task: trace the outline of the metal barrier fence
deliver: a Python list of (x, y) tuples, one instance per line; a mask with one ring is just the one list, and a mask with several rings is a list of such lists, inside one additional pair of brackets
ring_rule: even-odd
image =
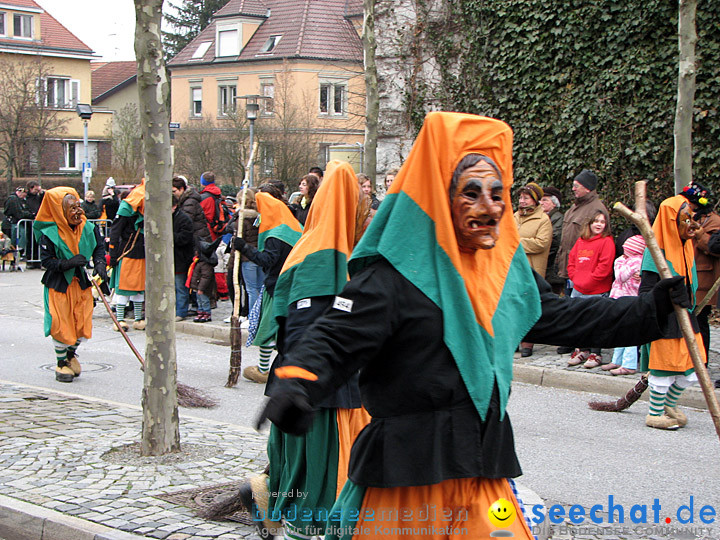
[[(40, 263), (39, 246), (32, 232), (32, 226), (35, 220), (27, 219), (23, 219), (18, 221), (15, 231), (15, 236), (12, 240), (13, 245), (20, 250), (24, 250), (25, 263)], [(112, 222), (110, 219), (93, 219), (88, 221), (93, 223), (99, 228), (100, 234), (103, 238), (107, 237), (109, 232), (108, 230)]]

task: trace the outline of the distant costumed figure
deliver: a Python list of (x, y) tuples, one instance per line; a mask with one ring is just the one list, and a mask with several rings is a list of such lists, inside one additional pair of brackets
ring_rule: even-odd
[(78, 359), (77, 350), (81, 342), (92, 337), (92, 326), (93, 300), (91, 291), (92, 285), (84, 269), (89, 261), (93, 261), (94, 271), (103, 281), (107, 281), (104, 244), (98, 229), (87, 220), (82, 209), (82, 200), (73, 188), (57, 187), (46, 191), (33, 226), (33, 231), (40, 248), (41, 263), (46, 270), (42, 279), (44, 287), (44, 331), (46, 336), (51, 336), (55, 350), (57, 365), (55, 372), (57, 382), (71, 382), (82, 373)]

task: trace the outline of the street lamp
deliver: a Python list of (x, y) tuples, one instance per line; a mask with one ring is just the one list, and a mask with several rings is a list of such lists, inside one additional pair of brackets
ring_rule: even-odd
[[(258, 102), (261, 99), (266, 99), (266, 96), (256, 95), (248, 95), (244, 96), (239, 96), (235, 99), (246, 99), (246, 117), (250, 124), (249, 133), (250, 143), (249, 145), (251, 153), (254, 143), (254, 123), (258, 116), (260, 106)], [(254, 164), (250, 162), (249, 167), (250, 167), (248, 176), (249, 184), (252, 188), (254, 184), (253, 180), (254, 176)]]
[(90, 179), (92, 176), (92, 171), (89, 160), (88, 147), (88, 122), (91, 118), (93, 113), (91, 106), (88, 104), (77, 104), (76, 111), (79, 117), (83, 120), (84, 126), (84, 159), (82, 170), (85, 195), (87, 193)]

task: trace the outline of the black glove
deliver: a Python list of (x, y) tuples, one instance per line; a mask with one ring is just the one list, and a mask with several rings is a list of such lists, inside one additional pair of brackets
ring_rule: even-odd
[(306, 396), (296, 393), (273, 395), (266, 405), (256, 423), (256, 429), (260, 429), (267, 418), (282, 431), (291, 435), (301, 435), (307, 432), (311, 425), (314, 416), (314, 412)]
[(245, 240), (241, 237), (236, 237), (234, 240), (234, 246), (236, 250), (241, 251), (242, 251), (245, 245), (247, 244)]
[(93, 274), (98, 276), (101, 278), (102, 282), (106, 282), (108, 281), (108, 277), (105, 265), (106, 264), (102, 263), (100, 264), (96, 264), (94, 269)]
[(111, 257), (109, 260), (108, 266), (112, 268), (116, 267), (118, 263), (118, 260)]
[(88, 262), (85, 256), (78, 254), (69, 259), (59, 259), (59, 266), (61, 273), (74, 268), (85, 266)]
[(691, 307), (685, 283), (685, 276), (673, 276), (675, 277), (660, 280), (651, 290), (656, 306), (658, 317), (666, 317), (674, 311), (673, 304), (674, 304), (686, 309)]
[(79, 254), (74, 256), (68, 261), (71, 265), (71, 267), (82, 267), (86, 266), (88, 262), (87, 258), (83, 255)]

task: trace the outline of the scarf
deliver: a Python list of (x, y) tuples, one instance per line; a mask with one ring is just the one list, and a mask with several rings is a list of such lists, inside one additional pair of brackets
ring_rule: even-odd
[[(83, 215), (81, 223), (73, 230), (69, 225), (62, 210), (62, 201), (66, 195), (72, 195), (80, 200), (77, 191), (70, 187), (61, 186), (47, 190), (44, 196), (33, 225), (33, 232), (36, 239), (39, 243), (43, 234), (55, 245), (56, 255), (61, 259), (69, 259), (78, 254), (84, 255), (88, 260), (92, 260), (92, 255), (97, 243), (94, 231), (95, 226)], [(74, 267), (63, 273), (68, 284), (72, 281), (75, 271)]]
[[(350, 263), (351, 275), (381, 256), (443, 311), (443, 338), (453, 357), (479, 415), (485, 418), (495, 382), (499, 388), (501, 415), (505, 410), (512, 378), (513, 354), (517, 345), (540, 316), (539, 294), (526, 256), (521, 246), (511, 208), (510, 189), (512, 182), (512, 130), (499, 120), (461, 113), (433, 112), (428, 115), (412, 149), (373, 220), (354, 251)], [(486, 155), (496, 163), (502, 175), (506, 209), (499, 226), (499, 240), (494, 248), (470, 253), (460, 252), (453, 226), (449, 196), (451, 177), (461, 159), (471, 153)]]
[(260, 215), (260, 222), (258, 234), (258, 250), (263, 251), (265, 242), (268, 238), (275, 237), (293, 247), (300, 237), (303, 229), (301, 224), (297, 220), (284, 202), (277, 199), (268, 193), (261, 192), (256, 194), (256, 203), (258, 211)]

